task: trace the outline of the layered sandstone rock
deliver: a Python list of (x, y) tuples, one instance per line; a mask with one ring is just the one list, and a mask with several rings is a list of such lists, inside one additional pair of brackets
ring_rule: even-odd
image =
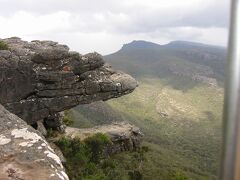
[(84, 55), (70, 51), (68, 47), (51, 41), (37, 41), (27, 42), (17, 38), (10, 38), (8, 39), (1, 39), (9, 46), (9, 50), (0, 50), (0, 103), (4, 106), (11, 112), (15, 114), (24, 120), (29, 124), (35, 124), (38, 120), (46, 119), (64, 110), (69, 109), (80, 104), (90, 103), (94, 101), (103, 100), (118, 97), (131, 92), (136, 88), (137, 82), (130, 76), (122, 72), (112, 70), (109, 66), (105, 65), (102, 56), (96, 53), (91, 53)]
[[(105, 65), (102, 56), (96, 53), (91, 53), (84, 55), (70, 51), (68, 47), (51, 41), (33, 41), (31, 42), (23, 41), (19, 38), (0, 39), (9, 46), (9, 50), (0, 50), (0, 105), (0, 123), (0, 179), (16, 179), (23, 180), (34, 179), (38, 180), (47, 179), (60, 179), (64, 180), (68, 179), (61, 162), (64, 157), (59, 158), (42, 135), (46, 135), (45, 125), (63, 132), (65, 127), (62, 125), (62, 117), (59, 112), (71, 108), (80, 104), (85, 104), (100, 100), (107, 100), (111, 98), (115, 98), (132, 92), (137, 87), (137, 82), (130, 76), (122, 72), (112, 70), (109, 66)], [(34, 129), (28, 125), (33, 125)], [(61, 155), (60, 151), (57, 155)]]
[(69, 178), (66, 174), (60, 159), (55, 153), (48, 143), (41, 134), (30, 126), (24, 121), (15, 115), (6, 110), (3, 106), (0, 105), (0, 180), (33, 180), (31, 179), (39, 180), (66, 180)]

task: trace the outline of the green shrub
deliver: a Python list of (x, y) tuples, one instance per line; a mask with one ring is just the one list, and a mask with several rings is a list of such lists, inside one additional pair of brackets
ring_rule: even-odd
[(5, 42), (1, 41), (0, 42), (0, 50), (9, 50), (9, 47)]
[(109, 167), (113, 169), (114, 169), (116, 165), (115, 166), (115, 162), (111, 159), (107, 159), (103, 161), (102, 160), (101, 166), (104, 170), (105, 169)]
[[(92, 175), (90, 176), (84, 177), (84, 180), (109, 180), (109, 178), (108, 178), (103, 174), (94, 174), (96, 175)], [(79, 178), (79, 180), (82, 180), (82, 178)]]
[(106, 157), (104, 154), (104, 149), (110, 142), (109, 138), (104, 134), (98, 133), (89, 137), (82, 141), (78, 138), (63, 137), (56, 142), (56, 144), (61, 150), (66, 159), (65, 167), (70, 179), (83, 180), (123, 180), (121, 179), (139, 180), (143, 179), (142, 170), (140, 166), (143, 162), (145, 152), (147, 148), (140, 148), (136, 151), (127, 153), (123, 153), (117, 154), (125, 157), (125, 155), (130, 157), (129, 162), (129, 168), (122, 168), (125, 166), (126, 162), (125, 163), (121, 157), (119, 162), (118, 159), (114, 159), (114, 155)]
[(142, 146), (141, 148), (143, 152), (148, 152), (149, 151), (149, 147), (147, 146)]
[(57, 137), (59, 134), (59, 132), (58, 131), (51, 128), (47, 129), (47, 137), (49, 138), (53, 137)]
[(110, 142), (107, 136), (103, 134), (99, 133), (87, 138), (83, 141), (82, 141), (78, 138), (73, 138), (63, 137), (56, 142), (56, 144), (61, 150), (66, 158), (67, 162), (65, 166), (68, 174), (71, 179), (94, 179), (98, 180), (103, 179), (110, 179), (108, 178), (107, 177), (107, 173), (100, 167), (105, 166), (105, 168), (109, 168), (110, 172), (113, 169), (114, 165), (105, 163), (103, 166), (99, 160), (104, 159), (103, 155), (104, 147)]
[(183, 173), (185, 172), (180, 171), (176, 171), (175, 176), (174, 175), (173, 180), (186, 180), (187, 179), (185, 174)]
[(65, 125), (69, 126), (73, 124), (73, 120), (70, 118), (70, 114), (68, 110), (67, 110), (63, 112), (65, 113), (64, 114), (63, 121)]
[(95, 162), (99, 162), (100, 160), (103, 156), (104, 147), (106, 147), (110, 142), (109, 138), (104, 134), (100, 133), (98, 133), (94, 135), (85, 139), (84, 141), (87, 146), (89, 149), (91, 161)]
[(132, 180), (142, 180), (143, 178), (142, 174), (138, 171), (136, 170), (132, 171), (129, 171), (128, 176), (129, 174), (129, 179)]

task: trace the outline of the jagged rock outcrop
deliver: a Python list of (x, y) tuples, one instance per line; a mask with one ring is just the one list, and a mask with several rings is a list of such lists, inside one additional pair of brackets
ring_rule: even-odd
[(68, 177), (65, 172), (62, 164), (59, 157), (55, 154), (54, 150), (50, 147), (48, 143), (41, 134), (30, 126), (24, 121), (15, 115), (6, 110), (3, 106), (0, 105), (0, 180), (33, 180), (31, 179), (39, 180), (68, 180)]
[(63, 123), (64, 113), (60, 112), (61, 113), (56, 113), (52, 115), (49, 115), (46, 119), (45, 117), (45, 122), (44, 122), (46, 127), (54, 129), (62, 133), (66, 132), (65, 131), (66, 125)]
[(23, 41), (19, 38), (0, 39), (9, 46), (9, 50), (0, 50), (0, 105), (0, 123), (0, 179), (40, 179), (60, 179), (64, 180), (68, 178), (61, 163), (64, 157), (59, 158), (43, 137), (46, 133), (45, 126), (53, 128), (63, 132), (65, 128), (62, 123), (62, 117), (59, 112), (71, 108), (80, 104), (85, 104), (100, 100), (107, 100), (111, 98), (115, 98), (131, 92), (136, 88), (137, 82), (130, 76), (122, 72), (112, 70), (110, 66), (105, 65), (102, 56), (96, 53), (91, 53), (84, 55), (70, 51), (68, 47), (51, 41), (33, 41), (31, 42)]
[(126, 122), (117, 122), (115, 123), (109, 124), (107, 125), (97, 126), (93, 128), (83, 128), (83, 129), (68, 127), (66, 129), (66, 133), (65, 135), (70, 137), (72, 138), (77, 137), (81, 139), (82, 140), (97, 133), (102, 133), (107, 135), (110, 139), (112, 143), (107, 146), (106, 149), (107, 154), (112, 154), (120, 152), (125, 151), (133, 150), (139, 148), (142, 140), (143, 135), (139, 128)]
[(112, 98), (118, 97), (131, 92), (136, 88), (137, 82), (130, 76), (122, 72), (112, 70), (109, 66), (105, 65), (102, 56), (96, 53), (91, 53), (84, 55), (80, 55), (79, 53), (70, 51), (68, 47), (51, 41), (35, 41), (29, 42), (23, 41), (19, 38), (10, 38), (0, 40), (9, 45), (9, 50), (0, 50), (0, 103), (7, 109), (21, 118), (29, 124), (34, 124), (38, 121), (44, 119), (51, 119), (55, 114), (64, 110), (69, 109), (79, 104), (90, 103), (99, 100), (106, 100)]

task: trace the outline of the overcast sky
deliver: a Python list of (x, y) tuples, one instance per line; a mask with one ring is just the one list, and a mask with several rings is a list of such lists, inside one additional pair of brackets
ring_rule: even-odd
[(0, 0), (0, 38), (4, 38), (12, 36), (18, 36), (25, 40), (32, 40), (36, 39), (45, 40), (49, 39), (63, 43), (68, 45), (72, 50), (76, 50), (83, 54), (89, 52), (96, 51), (105, 55), (119, 50), (123, 44), (131, 42), (133, 40), (144, 40), (162, 44), (168, 43), (173, 40), (184, 40), (226, 46), (227, 42), (229, 17), (229, 0), (38, 0)]

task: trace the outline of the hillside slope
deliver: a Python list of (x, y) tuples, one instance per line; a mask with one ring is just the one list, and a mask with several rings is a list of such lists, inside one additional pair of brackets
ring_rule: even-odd
[(110, 63), (114, 67), (118, 67), (122, 70), (131, 74), (136, 78), (149, 77), (156, 77), (161, 79), (165, 79), (170, 85), (174, 85), (169, 81), (173, 75), (181, 76), (203, 82), (210, 80), (216, 79), (220, 86), (223, 84), (224, 78), (224, 69), (225, 65), (226, 49), (219, 47), (206, 45), (195, 43), (180, 41), (174, 41), (162, 46), (157, 44), (153, 44), (149, 42), (143, 41), (133, 41), (132, 43), (126, 44), (117, 52), (111, 55), (105, 56), (105, 60)]
[(97, 125), (109, 124), (113, 122), (119, 122), (124, 121), (124, 120), (120, 113), (117, 112), (113, 110), (111, 106), (106, 103), (102, 101), (98, 101), (100, 102), (95, 102), (90, 104), (80, 105), (72, 109), (70, 114), (70, 118), (75, 120), (73, 126), (76, 127), (86, 128), (93, 127)]
[[(146, 156), (146, 160), (141, 167), (141, 171), (145, 179), (174, 179), (175, 175), (191, 179), (216, 179), (221, 148), (221, 120), (223, 101), (223, 93), (224, 71), (226, 52), (224, 48), (195, 43), (179, 41), (172, 42), (166, 45), (160, 45), (143, 41), (133, 41), (132, 43), (126, 44), (117, 52), (111, 55), (105, 56), (106, 61), (114, 67), (130, 74), (136, 78), (139, 82), (139, 87), (131, 94), (121, 98), (107, 101), (108, 109), (118, 114), (124, 119), (136, 125), (141, 128), (145, 135), (145, 140), (144, 145), (148, 146), (150, 149)], [(128, 158), (123, 155), (118, 155), (115, 159), (120, 159), (123, 164), (128, 164)]]

